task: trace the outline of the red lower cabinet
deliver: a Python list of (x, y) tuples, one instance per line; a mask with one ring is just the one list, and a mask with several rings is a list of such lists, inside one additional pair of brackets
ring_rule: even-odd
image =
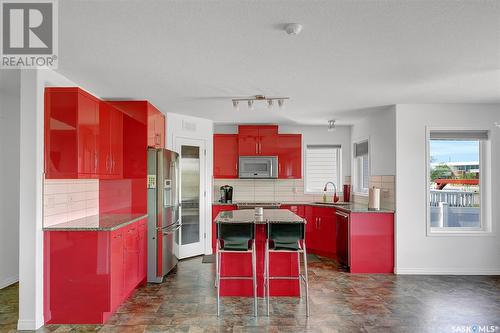
[(119, 228), (118, 230), (111, 232), (111, 243), (110, 278), (111, 300), (111, 308), (116, 309), (121, 303), (123, 300), (125, 291), (124, 280), (124, 249), (123, 230)]
[(331, 258), (335, 258), (336, 250), (336, 225), (335, 208), (312, 206), (306, 206), (305, 211), (305, 217), (307, 222), (306, 227), (306, 244), (308, 252)]
[(139, 284), (146, 281), (146, 249), (147, 220), (144, 219), (113, 231), (44, 231), (44, 315), (46, 324), (100, 324), (105, 322), (111, 315)]
[(349, 264), (351, 273), (393, 273), (394, 269), (394, 213), (349, 213)]

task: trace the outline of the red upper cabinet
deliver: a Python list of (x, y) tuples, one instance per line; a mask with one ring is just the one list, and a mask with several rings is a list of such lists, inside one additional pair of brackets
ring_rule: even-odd
[(214, 178), (238, 178), (238, 134), (214, 134), (214, 145), (213, 152), (214, 159), (213, 163), (214, 167)]
[(302, 178), (302, 134), (278, 134), (278, 178), (283, 179), (298, 179)]
[(61, 178), (97, 178), (99, 174), (99, 152), (100, 146), (99, 139), (99, 106), (100, 100), (78, 88), (71, 87), (69, 88), (46, 88), (45, 93), (45, 177), (54, 179)]
[(148, 128), (148, 147), (161, 148), (165, 148), (165, 116), (155, 107), (151, 104), (147, 102)]
[(99, 111), (100, 133), (99, 137), (100, 145), (100, 155), (99, 160), (100, 178), (106, 179), (111, 178), (121, 178), (123, 174), (123, 114), (109, 103), (105, 102), (101, 102)]
[(240, 125), (238, 128), (238, 150), (240, 156), (272, 156), (277, 155), (278, 149), (277, 137), (278, 135), (278, 125)]

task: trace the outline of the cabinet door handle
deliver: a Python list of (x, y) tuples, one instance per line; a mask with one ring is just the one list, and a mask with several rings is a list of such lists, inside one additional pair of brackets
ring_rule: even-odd
[(263, 153), (262, 152), (262, 145), (263, 144), (259, 143), (259, 154)]
[(258, 144), (256, 141), (255, 145), (255, 149), (257, 155), (258, 153)]
[(98, 167), (98, 155), (96, 151), (94, 154), (95, 158), (94, 159), (94, 172), (97, 173)]

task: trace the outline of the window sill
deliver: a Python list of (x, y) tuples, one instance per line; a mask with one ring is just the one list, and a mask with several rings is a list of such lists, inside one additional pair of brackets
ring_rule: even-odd
[(495, 233), (490, 230), (449, 230), (451, 229), (445, 230), (435, 230), (429, 229), (428, 228), (426, 237), (457, 237), (478, 236), (482, 237), (487, 236), (496, 236), (496, 233)]
[(362, 192), (352, 192), (352, 195), (360, 196), (364, 197), (368, 197), (369, 195), (368, 193)]

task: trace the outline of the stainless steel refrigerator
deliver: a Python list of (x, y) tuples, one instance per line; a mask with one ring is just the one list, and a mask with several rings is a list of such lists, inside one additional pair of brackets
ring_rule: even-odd
[(147, 167), (148, 207), (148, 271), (147, 282), (159, 283), (162, 282), (165, 275), (176, 266), (178, 260), (176, 256), (179, 244), (177, 230), (181, 229), (180, 214), (179, 193), (180, 189), (179, 184), (179, 155), (172, 151), (164, 149), (157, 149), (149, 148), (147, 152), (148, 163)]

